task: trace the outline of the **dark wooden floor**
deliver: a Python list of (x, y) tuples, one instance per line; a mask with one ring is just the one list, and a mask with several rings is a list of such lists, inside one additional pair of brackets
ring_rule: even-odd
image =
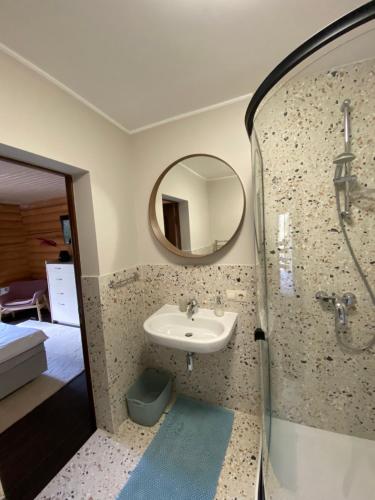
[(73, 380), (23, 418), (0, 435), (0, 477), (7, 500), (32, 500), (67, 462), (93, 433), (96, 427), (87, 389), (85, 371)]

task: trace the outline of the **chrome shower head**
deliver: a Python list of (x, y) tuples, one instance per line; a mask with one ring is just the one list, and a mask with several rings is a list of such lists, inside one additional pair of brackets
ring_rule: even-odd
[(334, 164), (339, 165), (353, 161), (355, 159), (355, 155), (349, 152), (345, 152), (337, 156), (333, 161)]

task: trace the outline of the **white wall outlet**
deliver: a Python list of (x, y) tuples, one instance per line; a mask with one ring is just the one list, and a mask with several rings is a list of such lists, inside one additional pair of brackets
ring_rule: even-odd
[(245, 290), (226, 290), (226, 296), (228, 300), (240, 302), (245, 301), (247, 297), (247, 291)]

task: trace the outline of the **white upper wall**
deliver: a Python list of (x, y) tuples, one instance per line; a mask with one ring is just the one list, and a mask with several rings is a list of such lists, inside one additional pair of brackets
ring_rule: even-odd
[[(156, 263), (175, 262), (179, 263), (218, 262), (231, 264), (242, 263), (253, 263), (253, 237), (250, 216), (250, 190), (251, 184), (250, 145), (244, 125), (244, 116), (248, 101), (244, 100), (213, 110), (191, 116), (130, 136), (44, 78), (14, 59), (0, 52), (0, 148), (13, 148), (46, 158), (51, 164), (59, 162), (59, 171), (88, 174), (74, 177), (77, 214), (83, 275), (106, 274), (139, 263)], [(208, 153), (223, 159), (234, 168), (242, 180), (247, 198), (247, 212), (242, 230), (234, 245), (212, 257), (192, 260), (181, 259), (163, 249), (150, 232), (148, 221), (148, 202), (154, 183), (165, 168), (177, 159), (193, 153)]]
[(210, 223), (212, 240), (217, 240), (226, 241), (232, 236), (238, 225), (241, 219), (243, 208), (243, 194), (242, 187), (237, 177), (223, 178), (225, 179), (211, 180), (208, 183), (208, 203), (210, 214)]
[[(253, 244), (254, 240), (251, 219), (251, 202), (250, 198), (251, 186), (251, 156), (250, 145), (244, 124), (245, 111), (249, 100), (244, 100), (217, 109), (204, 112), (144, 131), (132, 136), (132, 140), (134, 159), (137, 171), (137, 182), (135, 202), (135, 211), (137, 215), (139, 256), (140, 263), (205, 263), (218, 262), (228, 264), (254, 264)], [(234, 244), (211, 257), (201, 258), (192, 260), (178, 257), (165, 250), (155, 239), (151, 232), (148, 222), (148, 206), (150, 194), (157, 179), (164, 169), (177, 160), (187, 155), (205, 153), (221, 158), (234, 168), (241, 179), (246, 193), (246, 216), (240, 233)]]
[[(0, 144), (16, 148), (90, 172), (91, 187), (87, 175), (75, 180), (75, 190), (79, 236), (83, 274), (105, 274), (137, 263), (136, 230), (134, 216), (133, 195), (136, 171), (131, 162), (129, 136), (83, 104), (25, 66), (0, 51)], [(90, 198), (90, 187), (92, 192), (92, 202)]]

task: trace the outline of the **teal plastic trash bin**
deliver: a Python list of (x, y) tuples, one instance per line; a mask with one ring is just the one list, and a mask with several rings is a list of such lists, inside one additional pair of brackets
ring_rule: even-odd
[(148, 426), (153, 426), (159, 419), (171, 399), (172, 387), (172, 378), (170, 374), (156, 369), (148, 368), (142, 374), (129, 389), (126, 396), (129, 416), (135, 422), (141, 425)]

